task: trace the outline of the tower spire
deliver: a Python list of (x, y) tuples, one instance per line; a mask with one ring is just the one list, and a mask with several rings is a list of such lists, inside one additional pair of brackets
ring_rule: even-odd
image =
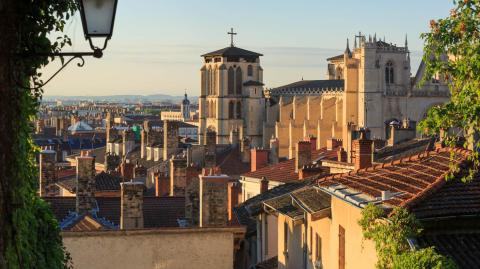
[(352, 54), (349, 47), (349, 40), (347, 37), (347, 43), (345, 53), (346, 54), (350, 57), (352, 56)]
[(405, 48), (409, 49), (408, 48), (408, 36), (406, 33), (405, 38)]

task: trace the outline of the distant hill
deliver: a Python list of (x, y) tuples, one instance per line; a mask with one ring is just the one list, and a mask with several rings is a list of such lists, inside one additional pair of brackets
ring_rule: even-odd
[[(101, 102), (99, 101), (110, 102), (133, 103), (144, 102), (164, 102), (169, 101), (175, 103), (179, 102), (183, 100), (184, 96), (175, 96), (160, 94), (156, 94), (152, 95), (118, 95), (96, 96), (69, 96), (51, 95), (43, 96), (43, 101), (54, 101), (58, 100), (63, 101), (94, 101)], [(199, 100), (197, 96), (188, 96), (190, 102), (195, 103)]]

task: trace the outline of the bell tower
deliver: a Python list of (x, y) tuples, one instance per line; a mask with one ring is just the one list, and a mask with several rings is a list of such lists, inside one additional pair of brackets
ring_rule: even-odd
[(208, 129), (217, 133), (216, 144), (231, 144), (230, 135), (231, 131), (237, 131), (252, 142), (252, 146), (260, 146), (262, 142), (262, 130), (265, 105), (263, 94), (263, 70), (260, 65), (260, 58), (261, 54), (236, 47), (232, 38), (237, 34), (232, 29), (228, 33), (231, 37), (231, 43), (228, 47), (202, 55), (204, 63), (201, 69), (201, 94), (199, 99), (200, 117), (200, 125), (199, 129), (200, 141), (204, 141), (204, 137)]

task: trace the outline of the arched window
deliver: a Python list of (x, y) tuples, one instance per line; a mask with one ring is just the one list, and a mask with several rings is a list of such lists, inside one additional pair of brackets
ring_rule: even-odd
[(236, 118), (241, 119), (242, 117), (242, 109), (241, 107), (242, 105), (240, 101), (238, 103), (237, 101), (236, 110)]
[(236, 87), (235, 94), (240, 95), (242, 94), (242, 85), (243, 81), (242, 75), (242, 71), (240, 67), (237, 67), (236, 74), (236, 78), (235, 82)]
[(394, 67), (392, 62), (390, 61), (388, 61), (385, 68), (385, 80), (387, 85), (395, 83), (394, 82)]
[(214, 101), (212, 101), (212, 117), (215, 118), (216, 118), (216, 102)]
[(210, 83), (209, 87), (210, 89), (209, 94), (212, 95), (214, 94), (214, 77), (213, 75), (214, 73), (212, 69), (210, 69), (209, 72), (209, 77)]
[(202, 70), (201, 73), (201, 93), (202, 95), (206, 95), (206, 70)]
[(247, 75), (249, 76), (253, 76), (253, 69), (252, 65), (248, 65), (247, 71)]
[(229, 95), (233, 95), (234, 93), (234, 85), (235, 85), (234, 81), (235, 73), (233, 67), (230, 67), (228, 70), (228, 93)]
[(229, 102), (228, 111), (229, 119), (234, 119), (235, 110), (235, 106), (233, 101), (231, 101)]
[(205, 75), (205, 95), (210, 95), (210, 68), (208, 68), (208, 69), (204, 71)]
[(336, 72), (336, 79), (338, 80), (343, 79), (343, 69), (339, 67), (337, 67)]
[(213, 71), (213, 95), (217, 95), (218, 91), (217, 92), (218, 72), (216, 66), (215, 69)]

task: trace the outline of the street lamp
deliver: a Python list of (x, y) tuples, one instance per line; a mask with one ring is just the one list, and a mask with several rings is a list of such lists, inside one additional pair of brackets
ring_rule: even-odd
[[(36, 87), (26, 89), (38, 89), (46, 85), (50, 81), (74, 59), (80, 59), (81, 62), (76, 65), (80, 67), (83, 67), (85, 63), (84, 56), (92, 56), (96, 58), (101, 58), (103, 55), (103, 51), (106, 47), (108, 41), (112, 36), (117, 5), (118, 0), (76, 0), (80, 14), (82, 22), (85, 39), (87, 39), (92, 50), (92, 52), (64, 52), (42, 53), (29, 53), (22, 55), (26, 57), (44, 56), (53, 57), (71, 57), (69, 60), (62, 64), (61, 68), (54, 73), (48, 80)], [(104, 38), (104, 43), (101, 48), (94, 45), (91, 38)]]

